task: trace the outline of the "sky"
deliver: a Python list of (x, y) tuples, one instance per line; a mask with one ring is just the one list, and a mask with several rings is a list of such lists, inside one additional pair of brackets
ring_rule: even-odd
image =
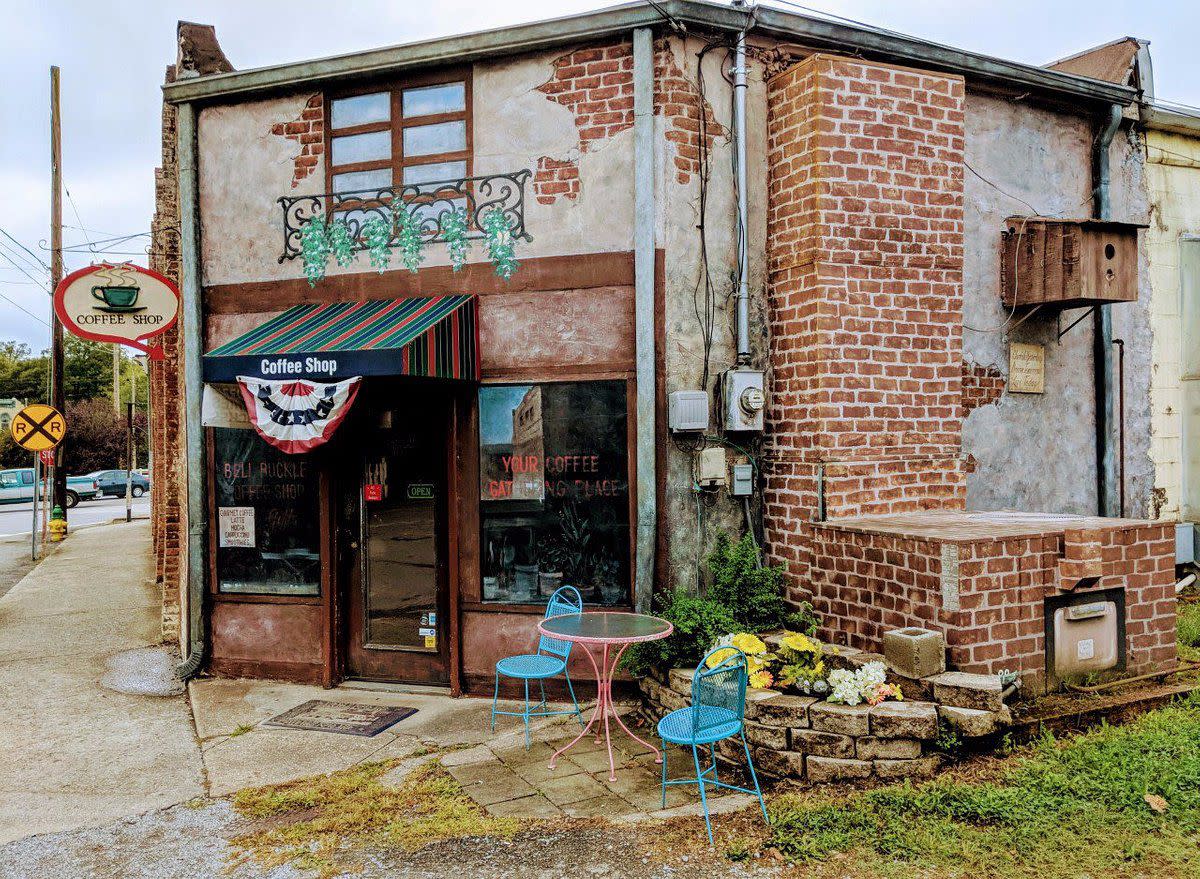
[[(49, 300), (45, 287), (49, 222), (49, 66), (61, 67), (63, 132), (64, 220), (65, 265), (68, 272), (100, 259), (83, 242), (148, 232), (153, 208), (153, 171), (160, 159), (160, 87), (166, 65), (174, 61), (176, 20), (215, 24), (222, 47), (237, 69), (313, 58), (569, 14), (614, 5), (603, 0), (356, 0), (352, 3), (266, 0), (1, 0), (6, 17), (0, 35), (0, 237), (0, 340), (17, 339), (37, 351), (47, 347)], [(1200, 4), (1192, 0), (806, 0), (802, 5), (958, 47), (1038, 65), (1126, 35), (1150, 39), (1157, 97), (1200, 106), (1200, 66), (1195, 37), (1200, 31)], [(118, 249), (106, 257), (144, 263), (148, 237), (101, 245)], [(33, 253), (27, 253), (2, 234), (9, 234)], [(765, 0), (764, 5), (789, 6), (781, 0)]]

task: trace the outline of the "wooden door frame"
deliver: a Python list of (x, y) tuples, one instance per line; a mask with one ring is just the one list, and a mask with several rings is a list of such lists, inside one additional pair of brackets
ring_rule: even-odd
[[(448, 647), (447, 660), (448, 683), (451, 697), (462, 696), (460, 568), (464, 549), (460, 541), (461, 527), (461, 493), (457, 466), (461, 456), (461, 419), (469, 414), (469, 396), (475, 392), (475, 384), (460, 388), (456, 382), (447, 392), (446, 421), (445, 425), (446, 451), (445, 545), (447, 604), (446, 614)], [(323, 585), (329, 580), (324, 604), (326, 668), (323, 684), (332, 688), (347, 679), (349, 639), (350, 635), (349, 602), (350, 578), (346, 577), (339, 543), (341, 530), (337, 514), (338, 500), (344, 487), (338, 485), (331, 472), (322, 473), (323, 502), (322, 507), (322, 547), (330, 563), (323, 565)]]

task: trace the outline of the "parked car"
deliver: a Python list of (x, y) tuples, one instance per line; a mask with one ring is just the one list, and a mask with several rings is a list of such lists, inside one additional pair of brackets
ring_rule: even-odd
[[(35, 480), (33, 468), (18, 468), (0, 471), (0, 504), (28, 502), (34, 499)], [(66, 504), (68, 508), (76, 506), (82, 500), (102, 497), (99, 482), (91, 476), (76, 476), (67, 478)], [(38, 499), (42, 498), (39, 490)]]
[[(118, 469), (114, 470), (103, 470), (90, 473), (88, 477), (94, 479), (98, 482), (101, 494), (124, 497), (126, 490), (126, 471)], [(131, 495), (136, 498), (140, 497), (149, 490), (150, 482), (140, 471), (134, 470), (132, 476)]]

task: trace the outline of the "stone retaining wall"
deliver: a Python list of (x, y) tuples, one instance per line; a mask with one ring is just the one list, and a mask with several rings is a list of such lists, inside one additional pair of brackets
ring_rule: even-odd
[[(938, 770), (942, 757), (933, 749), (941, 726), (952, 728), (963, 739), (989, 735), (1001, 731), (1011, 723), (1011, 714), (1003, 702), (1003, 688), (997, 676), (945, 672), (915, 681), (889, 674), (889, 680), (900, 681), (906, 693), (925, 697), (875, 705), (846, 706), (771, 690), (749, 690), (747, 694), (745, 733), (758, 772), (773, 778), (805, 779), (812, 783), (875, 778), (885, 780), (928, 778)], [(668, 674), (647, 676), (638, 682), (643, 696), (643, 714), (652, 727), (666, 714), (690, 704), (692, 669), (672, 669)], [(826, 655), (827, 663), (851, 668), (883, 657), (844, 649)], [(717, 753), (729, 763), (745, 763), (740, 740), (735, 738), (720, 742)]]

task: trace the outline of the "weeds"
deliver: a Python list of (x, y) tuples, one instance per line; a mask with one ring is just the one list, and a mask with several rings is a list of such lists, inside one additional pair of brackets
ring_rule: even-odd
[(519, 827), (515, 820), (488, 816), (434, 760), (414, 770), (398, 787), (381, 783), (381, 777), (400, 761), (363, 763), (341, 772), (293, 782), (240, 791), (232, 800), (239, 814), (262, 825), (233, 839), (236, 865), (252, 860), (267, 870), (284, 864), (315, 871), (324, 879), (345, 870), (348, 846), (356, 844), (382, 845), (412, 851), (434, 842), (468, 836), (510, 837)]
[[(842, 852), (930, 869), (955, 867), (965, 875), (992, 876), (1038, 875), (1043, 879), (1121, 872), (1130, 864), (1160, 876), (1194, 876), (1198, 861), (1196, 837), (1200, 827), (1200, 698), (1193, 696), (1177, 705), (1154, 712), (1123, 728), (1103, 727), (1065, 743), (1047, 735), (993, 779), (972, 783), (947, 778), (918, 787), (904, 784), (857, 795), (839, 802), (808, 803), (786, 795), (773, 801), (772, 845), (793, 861), (820, 861)], [(1165, 815), (1147, 806), (1146, 794), (1160, 795), (1168, 803)]]

